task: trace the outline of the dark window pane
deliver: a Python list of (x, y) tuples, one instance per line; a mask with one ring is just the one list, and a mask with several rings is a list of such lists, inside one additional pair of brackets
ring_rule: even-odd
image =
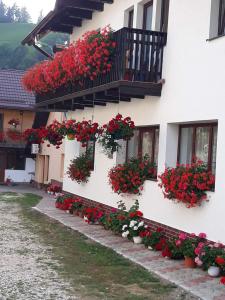
[(150, 1), (150, 2), (144, 5), (143, 23), (143, 29), (147, 30), (151, 30), (152, 28), (152, 20), (153, 8), (152, 1)]
[(95, 143), (94, 141), (90, 141), (87, 143), (87, 147), (86, 149), (87, 153), (89, 153), (90, 158), (92, 162), (92, 168), (94, 171), (94, 167), (95, 153)]
[(132, 11), (129, 11), (128, 23), (128, 27), (131, 28), (133, 28), (134, 18), (134, 10), (130, 10)]
[(159, 144), (159, 129), (156, 129), (155, 132), (155, 139), (154, 154), (154, 162), (157, 166), (158, 164), (158, 160)]
[(25, 170), (25, 165), (26, 159), (25, 155), (22, 151), (12, 150), (8, 150), (7, 157), (7, 169), (21, 170)]
[(187, 128), (183, 128), (181, 129), (180, 138), (180, 148), (179, 163), (182, 164), (190, 164), (192, 161), (192, 153), (193, 135), (193, 128), (191, 127)]
[(161, 17), (160, 31), (165, 32), (167, 32), (168, 27), (168, 23), (169, 9), (169, 5), (170, 1), (168, 0), (162, 0)]
[(218, 30), (218, 35), (222, 35), (225, 34), (225, 0), (220, 0), (219, 15)]

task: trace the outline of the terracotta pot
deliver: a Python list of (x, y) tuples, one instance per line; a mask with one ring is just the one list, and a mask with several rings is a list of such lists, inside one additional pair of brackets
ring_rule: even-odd
[(72, 134), (68, 134), (67, 137), (68, 140), (74, 140), (75, 138), (76, 137)]
[(196, 264), (194, 259), (189, 257), (185, 257), (184, 264), (185, 267), (188, 268), (196, 268)]
[(140, 236), (137, 236), (133, 237), (133, 242), (136, 244), (141, 244), (142, 242), (142, 238)]

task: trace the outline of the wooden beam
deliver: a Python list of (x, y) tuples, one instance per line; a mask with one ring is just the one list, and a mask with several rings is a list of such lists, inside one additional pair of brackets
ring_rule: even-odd
[(87, 19), (91, 20), (92, 18), (92, 11), (88, 10), (81, 9), (77, 8), (73, 8), (69, 7), (71, 8), (66, 8), (65, 13), (62, 13), (62, 15), (64, 15), (70, 18), (74, 17), (77, 18), (83, 19)]
[(62, 0), (58, 2), (57, 9), (61, 9), (63, 7), (69, 7), (74, 8), (85, 9), (93, 11), (103, 11), (104, 9), (104, 4), (103, 2), (99, 2), (88, 0), (63, 0), (62, 2)]
[(55, 32), (59, 32), (71, 34), (73, 33), (73, 26), (68, 26), (57, 24), (59, 25), (53, 24), (51, 25), (50, 26), (49, 30)]
[(64, 17), (60, 17), (58, 20), (57, 25), (62, 25), (60, 24), (67, 26), (72, 26), (81, 27), (82, 25), (82, 19), (76, 18)]

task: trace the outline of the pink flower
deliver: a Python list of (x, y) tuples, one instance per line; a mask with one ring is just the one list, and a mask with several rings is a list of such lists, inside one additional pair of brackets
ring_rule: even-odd
[(180, 233), (178, 237), (179, 237), (180, 240), (186, 240), (187, 238), (187, 234), (183, 233)]
[(175, 246), (180, 246), (182, 244), (181, 240), (176, 240), (175, 244), (177, 245)]
[(196, 262), (197, 266), (201, 267), (203, 264), (203, 262), (198, 258), (200, 257), (196, 257), (195, 260), (195, 264)]
[(191, 233), (190, 236), (190, 237), (195, 238), (196, 236), (196, 234), (195, 233)]
[(198, 237), (204, 239), (208, 236), (204, 233), (199, 233)]

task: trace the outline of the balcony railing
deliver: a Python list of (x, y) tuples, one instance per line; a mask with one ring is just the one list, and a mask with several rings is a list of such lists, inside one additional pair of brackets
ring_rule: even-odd
[(24, 139), (23, 134), (18, 130), (9, 129), (9, 130), (4, 131), (0, 131), (0, 147), (5, 148), (3, 147), (20, 148), (24, 148), (26, 147), (26, 143)]
[[(111, 88), (109, 84), (122, 81), (129, 82), (129, 86), (132, 86), (132, 84), (141, 87), (140, 83), (145, 83), (144, 87), (150, 87), (150, 85), (146, 85), (146, 83), (153, 83), (154, 88), (153, 89), (152, 95), (160, 95), (162, 86), (158, 84), (159, 90), (155, 88), (162, 77), (163, 52), (167, 37), (166, 33), (160, 32), (128, 28), (122, 28), (114, 33), (114, 37), (117, 45), (114, 56), (112, 60), (112, 69), (106, 74), (101, 74), (94, 80), (84, 79), (80, 85), (63, 87), (50, 94), (41, 95), (37, 95), (36, 99), (37, 103), (45, 101), (49, 103), (54, 103), (54, 101), (46, 101), (51, 99), (55, 99), (63, 97), (63, 101), (67, 100), (66, 95), (70, 95), (70, 99), (80, 98), (87, 95), (91, 96), (92, 92), (101, 92)], [(152, 93), (148, 90), (148, 95)], [(118, 85), (114, 84), (112, 88)], [(85, 90), (85, 94), (81, 92)]]

